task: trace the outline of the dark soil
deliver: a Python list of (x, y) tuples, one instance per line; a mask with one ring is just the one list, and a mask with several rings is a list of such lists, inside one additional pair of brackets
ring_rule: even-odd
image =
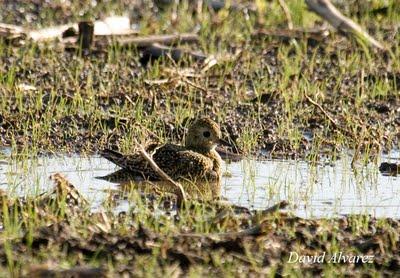
[[(174, 107), (179, 107), (186, 99), (194, 112), (192, 118), (204, 113), (219, 120), (225, 138), (229, 138), (233, 144), (239, 145), (240, 138), (244, 132), (250, 130), (256, 138), (256, 145), (243, 151), (275, 157), (306, 156), (312, 148), (316, 137), (319, 141), (320, 153), (332, 153), (343, 148), (382, 149), (388, 150), (399, 145), (400, 101), (398, 89), (400, 77), (400, 71), (393, 69), (395, 60), (381, 53), (370, 52), (372, 64), (362, 63), (358, 69), (350, 69), (352, 57), (367, 58), (366, 54), (354, 44), (334, 36), (331, 41), (306, 46), (298, 72), (286, 75), (281, 55), (284, 48), (287, 53), (286, 59), (296, 59), (298, 53), (294, 45), (286, 44), (272, 38), (235, 41), (227, 45), (229, 52), (240, 53), (234, 61), (233, 68), (226, 72), (227, 64), (222, 62), (204, 75), (189, 79), (200, 88), (185, 84), (178, 85), (173, 81), (162, 84), (146, 85), (146, 75), (151, 66), (143, 67), (140, 62), (141, 54), (134, 50), (121, 50), (117, 59), (111, 50), (83, 58), (59, 48), (28, 45), (2, 52), (0, 71), (4, 74), (14, 70), (15, 77), (13, 84), (30, 84), (41, 90), (40, 107), (37, 95), (29, 93), (23, 95), (24, 108), (22, 112), (13, 93), (14, 88), (1, 88), (1, 92), (7, 99), (0, 120), (0, 137), (3, 145), (28, 146), (32, 144), (44, 152), (62, 150), (72, 152), (95, 152), (104, 145), (118, 145), (118, 138), (123, 137), (127, 130), (138, 122), (135, 104), (144, 103), (140, 117), (155, 121), (152, 130), (165, 130), (165, 136), (171, 140), (178, 141), (182, 138), (184, 121), (177, 124)], [(50, 120), (47, 135), (33, 139), (35, 125), (28, 122), (40, 124), (60, 102), (69, 107), (78, 93), (100, 113), (76, 109)], [(39, 8), (35, 1), (28, 4), (24, 2), (8, 3), (0, 18), (15, 24), (27, 23), (28, 17), (37, 24)], [(317, 100), (323, 109), (336, 121), (338, 126), (334, 126), (321, 111), (302, 96), (311, 93), (301, 88), (307, 82), (320, 86), (324, 97)], [(51, 7), (61, 12), (55, 23), (64, 23), (71, 20), (71, 6)], [(384, 95), (370, 93), (379, 81), (393, 89)], [(301, 134), (295, 140), (289, 133), (283, 132), (281, 125), (285, 122)], [(189, 67), (198, 72), (201, 66), (197, 63), (187, 61), (180, 64), (181, 68)], [(299, 91), (299, 100), (288, 100), (285, 91)], [(125, 115), (123, 119), (112, 117), (112, 111), (120, 111), (122, 106)], [(161, 70), (158, 79), (173, 78), (170, 73)], [(166, 59), (160, 66), (169, 69), (175, 66)], [(388, 44), (395, 48), (399, 39), (397, 34)], [(27, 66), (26, 53), (33, 50), (33, 54)], [(361, 130), (370, 135), (359, 140)], [(89, 122), (98, 121), (98, 127), (89, 127)], [(280, 86), (285, 78), (290, 78), (285, 87)], [(338, 143), (337, 138), (343, 136), (346, 140)], [(106, 132), (100, 126), (109, 128)], [(292, 120), (288, 114), (294, 115)]]

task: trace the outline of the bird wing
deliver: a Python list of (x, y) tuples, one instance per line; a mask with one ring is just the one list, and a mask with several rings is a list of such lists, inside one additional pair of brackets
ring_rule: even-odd
[[(153, 160), (161, 169), (173, 179), (185, 178), (190, 179), (201, 177), (204, 177), (213, 171), (213, 161), (209, 158), (199, 153), (185, 149), (183, 146), (172, 144), (165, 144), (153, 149)], [(131, 172), (139, 174), (146, 178), (154, 180), (159, 180), (160, 178), (158, 174), (154, 171), (146, 160), (138, 153), (130, 155), (125, 155), (118, 152), (106, 149), (100, 152), (101, 155), (121, 168)]]
[(158, 166), (162, 169), (170, 176), (174, 179), (185, 178), (191, 179), (194, 178), (204, 176), (208, 171), (212, 170), (213, 164), (212, 160), (205, 156), (199, 153), (193, 151), (187, 150), (180, 146), (168, 144), (162, 148), (156, 151), (156, 152), (153, 156), (154, 161), (156, 162)]
[(125, 155), (116, 151), (105, 149), (100, 152), (100, 155), (112, 162), (123, 169), (126, 170), (133, 172), (141, 172), (142, 169), (145, 161), (140, 154)]

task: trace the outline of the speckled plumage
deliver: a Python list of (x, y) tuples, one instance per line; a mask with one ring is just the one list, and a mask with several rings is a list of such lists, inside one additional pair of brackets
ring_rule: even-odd
[[(191, 125), (186, 136), (185, 145), (167, 144), (157, 146), (153, 144), (147, 148), (147, 152), (152, 155), (153, 159), (162, 170), (175, 180), (181, 180), (219, 182), (221, 177), (221, 159), (215, 148), (221, 137), (221, 132), (217, 123), (208, 118), (200, 118)], [(160, 180), (158, 176), (139, 152), (131, 155), (126, 155), (110, 150), (103, 150), (101, 155), (122, 168), (134, 174), (140, 175), (146, 179), (155, 180)]]

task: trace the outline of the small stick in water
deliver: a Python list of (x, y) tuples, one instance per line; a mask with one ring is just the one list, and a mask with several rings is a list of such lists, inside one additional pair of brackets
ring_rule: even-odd
[(164, 172), (154, 161), (149, 154), (145, 151), (144, 147), (135, 140), (137, 142), (135, 142), (139, 147), (139, 151), (143, 158), (148, 162), (150, 166), (160, 177), (166, 181), (170, 182), (171, 184), (175, 186), (178, 192), (177, 197), (178, 195), (178, 206), (180, 206), (182, 202), (182, 201), (186, 201), (186, 195), (182, 185), (175, 181)]

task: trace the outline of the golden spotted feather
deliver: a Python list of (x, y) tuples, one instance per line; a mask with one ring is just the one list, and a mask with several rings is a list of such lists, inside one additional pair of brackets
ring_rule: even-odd
[[(206, 180), (212, 182), (219, 180), (220, 170), (219, 155), (215, 152), (210, 151), (210, 152), (207, 156), (188, 149), (182, 146), (171, 144), (166, 144), (157, 148), (152, 158), (157, 165), (167, 174), (173, 179), (178, 180), (182, 179), (197, 180)], [(133, 174), (140, 175), (146, 179), (155, 180), (159, 180), (160, 178), (157, 173), (153, 170), (145, 159), (139, 153), (131, 155), (124, 155), (118, 152), (108, 150), (104, 150), (100, 154), (110, 161)]]
[[(182, 179), (195, 180), (199, 180), (211, 182), (219, 182), (221, 177), (221, 159), (215, 148), (217, 143), (221, 141), (221, 132), (217, 123), (208, 118), (200, 118), (191, 125), (188, 132), (184, 146), (172, 144), (167, 144), (159, 146), (151, 145), (146, 151), (151, 154), (154, 161), (161, 169), (173, 179), (177, 180)], [(155, 180), (159, 180), (160, 178), (157, 173), (153, 170), (145, 159), (138, 153), (131, 155), (124, 155), (118, 152), (110, 150), (102, 150), (101, 155), (122, 168), (136, 175), (140, 175), (146, 179)]]

